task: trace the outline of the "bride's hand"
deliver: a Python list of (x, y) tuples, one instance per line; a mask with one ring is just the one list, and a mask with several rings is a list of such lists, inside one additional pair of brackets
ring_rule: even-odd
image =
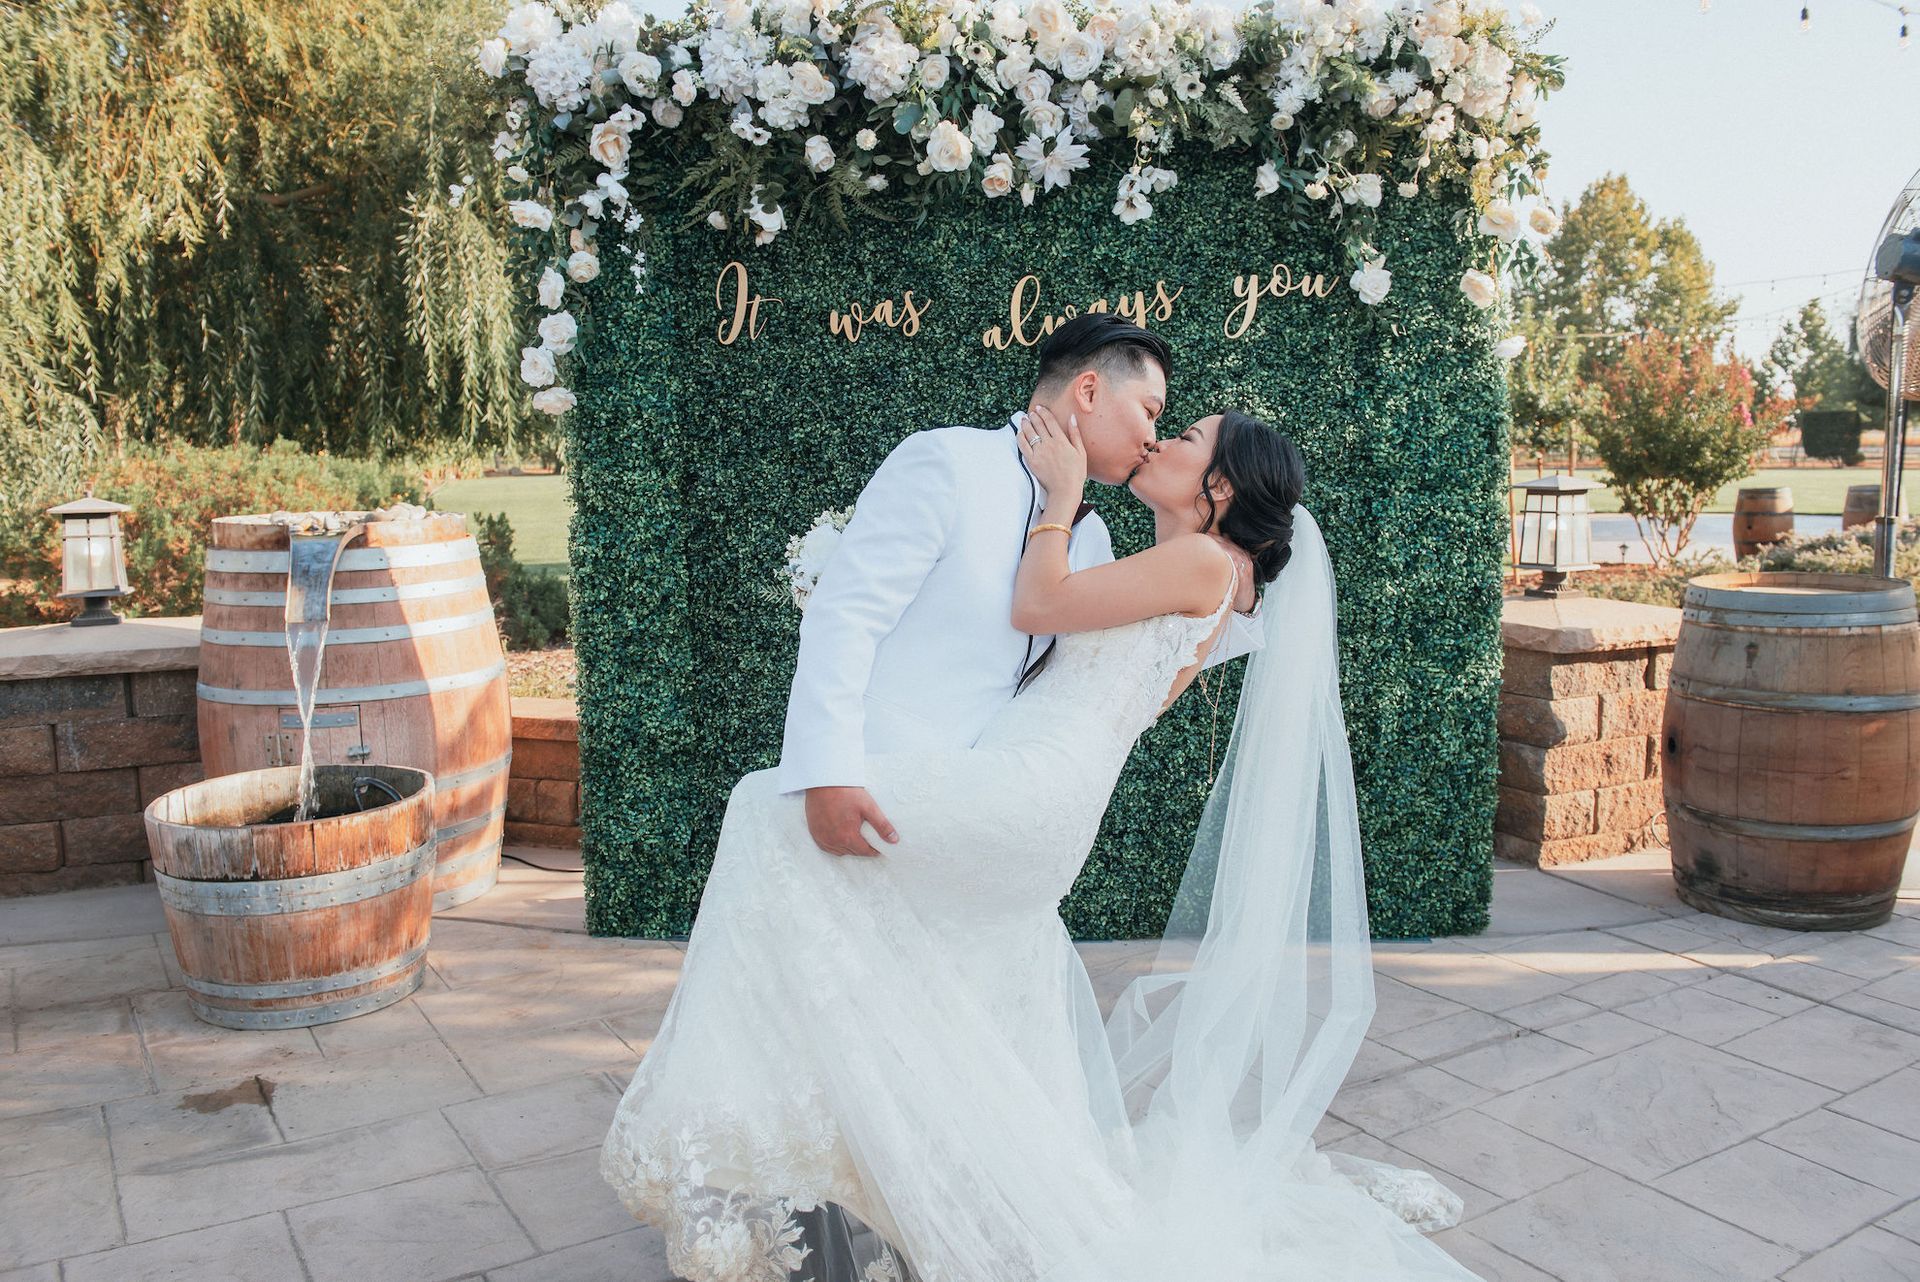
[(1077, 507), (1087, 479), (1087, 457), (1077, 424), (1071, 421), (1063, 425), (1046, 406), (1036, 405), (1027, 412), (1019, 429), (1020, 449), (1035, 479), (1048, 493), (1049, 497), (1069, 500)]

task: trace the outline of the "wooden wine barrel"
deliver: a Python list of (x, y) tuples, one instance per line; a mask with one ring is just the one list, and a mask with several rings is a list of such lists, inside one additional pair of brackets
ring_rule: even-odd
[[(497, 881), (511, 753), (511, 718), (503, 651), (474, 542), (462, 515), (436, 513), (418, 520), (375, 520), (343, 550), (330, 589), (331, 610), (314, 709), (311, 758), (317, 763), (380, 763), (426, 770), (435, 778), (437, 868), (433, 890), (435, 911), (469, 901)], [(289, 535), (285, 526), (258, 515), (217, 518), (209, 542), (200, 653), (198, 718), (202, 758), (209, 776), (298, 764), (302, 736), (285, 633)]]
[[(1842, 529), (1860, 526), (1871, 526), (1877, 517), (1880, 504), (1880, 486), (1875, 484), (1849, 486), (1843, 508), (1842, 519)], [(1909, 505), (1907, 493), (1907, 485), (1904, 481), (1900, 488), (1898, 515), (1903, 520), (1909, 516)]]
[(211, 1024), (234, 1029), (281, 1029), (336, 1021), (382, 1008), (416, 991), (424, 976), (432, 912), (433, 784), (427, 772), (395, 766), (316, 766), (317, 818), (300, 823), (269, 821), (292, 806), (298, 794), (298, 766), (215, 777), (163, 794), (146, 807), (144, 820), (163, 909), (194, 1013)]
[(1764, 546), (1784, 539), (1794, 528), (1793, 501), (1791, 487), (1744, 487), (1738, 491), (1733, 519), (1733, 535), (1736, 557), (1743, 558), (1755, 555)]
[(1723, 573), (1695, 578), (1687, 588), (1663, 723), (1663, 784), (1677, 893), (1698, 909), (1741, 920), (1797, 929), (1859, 929), (1885, 922), (1893, 908), (1920, 807), (1920, 624), (1910, 583), (1858, 574)]

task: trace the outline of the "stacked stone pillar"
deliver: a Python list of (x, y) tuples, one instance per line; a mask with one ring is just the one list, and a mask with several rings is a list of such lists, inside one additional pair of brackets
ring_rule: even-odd
[(1499, 714), (1499, 780), (1494, 853), (1501, 858), (1544, 867), (1665, 846), (1659, 739), (1668, 676), (1682, 612), (1675, 609), (1585, 597), (1549, 600), (1512, 596), (1503, 605), (1504, 676)]

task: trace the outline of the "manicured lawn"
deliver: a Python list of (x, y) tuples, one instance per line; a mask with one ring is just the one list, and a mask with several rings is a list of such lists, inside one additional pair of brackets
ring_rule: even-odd
[[(1722, 488), (1704, 510), (1711, 513), (1731, 513), (1739, 490), (1744, 487), (1785, 486), (1792, 490), (1794, 509), (1798, 513), (1836, 515), (1843, 511), (1847, 488), (1854, 485), (1880, 483), (1880, 470), (1877, 465), (1848, 468), (1814, 467), (1762, 470), (1745, 479)], [(1591, 493), (1592, 510), (1599, 513), (1614, 513), (1620, 510), (1617, 500), (1610, 491), (1602, 489)], [(1907, 494), (1920, 480), (1914, 470), (1908, 470), (1901, 490)], [(1582, 468), (1580, 475), (1599, 481), (1599, 471)], [(1517, 480), (1523, 480), (1532, 474), (1530, 468), (1515, 475)]]
[(567, 575), (567, 540), (571, 508), (568, 478), (558, 475), (514, 477), (486, 477), (454, 481), (433, 492), (432, 503), (437, 510), (475, 514), (505, 512), (514, 529), (514, 556), (527, 565)]

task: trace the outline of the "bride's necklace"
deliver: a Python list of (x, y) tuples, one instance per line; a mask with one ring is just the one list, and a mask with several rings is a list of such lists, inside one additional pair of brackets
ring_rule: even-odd
[[(1195, 680), (1210, 711), (1209, 762), (1206, 774), (1207, 786), (1211, 788), (1215, 770), (1218, 718), (1222, 679), (1216, 679), (1209, 683), (1204, 666), (1196, 675)], [(1241, 558), (1230, 553), (1238, 566)], [(1228, 602), (1229, 612), (1234, 610), (1233, 603)], [(1250, 564), (1245, 569), (1250, 572)]]

